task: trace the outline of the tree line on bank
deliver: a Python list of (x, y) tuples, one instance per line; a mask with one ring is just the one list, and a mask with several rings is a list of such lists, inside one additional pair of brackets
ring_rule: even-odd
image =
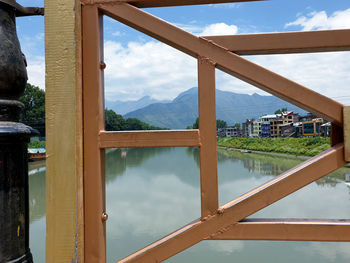
[[(217, 121), (216, 119), (216, 129), (226, 128), (227, 126), (227, 125), (226, 121), (218, 119)], [(197, 116), (195, 123), (194, 121), (193, 125), (187, 126), (186, 129), (199, 129), (199, 119)], [(237, 123), (233, 126), (237, 127), (240, 127), (240, 123)]]
[[(21, 113), (19, 121), (39, 131), (41, 137), (45, 137), (45, 91), (36, 86), (32, 85), (28, 83), (26, 87), (25, 91), (23, 95), (19, 100), (24, 104), (24, 108)], [(108, 131), (138, 130), (154, 130), (165, 129), (163, 128), (157, 127), (150, 125), (135, 118), (130, 118), (124, 119), (123, 116), (116, 113), (112, 110), (106, 109), (105, 112), (105, 129)]]
[(105, 109), (105, 130), (108, 131), (116, 131), (137, 130), (163, 130), (166, 128), (162, 128), (147, 124), (147, 123), (143, 122), (136, 118), (130, 118), (124, 119), (122, 115), (116, 113), (112, 110), (108, 109)]

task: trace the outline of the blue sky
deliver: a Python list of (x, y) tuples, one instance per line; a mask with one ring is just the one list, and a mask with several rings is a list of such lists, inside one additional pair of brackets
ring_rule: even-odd
[[(209, 34), (215, 35), (272, 32), (350, 28), (350, 0), (331, 1), (327, 0), (272, 0), (270, 1), (229, 4), (144, 9), (169, 22), (198, 35)], [(105, 87), (107, 100), (133, 100), (149, 95), (157, 99), (171, 99), (181, 92), (197, 85), (196, 60), (189, 57), (109, 18), (105, 18), (104, 28), (105, 38), (105, 59), (107, 66), (105, 73)], [(263, 56), (251, 56), (246, 58), (256, 63), (273, 70), (314, 90), (350, 105), (350, 62), (350, 55), (348, 51), (342, 53), (331, 53)], [(39, 17), (17, 18), (17, 28), (23, 51), (27, 55), (29, 82), (44, 88), (44, 17)], [(255, 88), (221, 72), (217, 72), (216, 84), (219, 89), (228, 90), (239, 93), (254, 93), (267, 94)], [(36, 6), (43, 6), (43, 1), (22, 1), (18, 3), (28, 6), (28, 2)]]

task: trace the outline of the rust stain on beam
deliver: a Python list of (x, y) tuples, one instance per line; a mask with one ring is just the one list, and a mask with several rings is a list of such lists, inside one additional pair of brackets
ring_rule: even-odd
[(164, 260), (205, 239), (210, 239), (227, 231), (241, 220), (292, 193), (312, 182), (328, 174), (333, 171), (342, 167), (346, 164), (343, 159), (344, 153), (344, 145), (340, 144), (336, 146), (288, 171), (259, 187), (234, 200), (219, 208), (218, 213), (208, 217), (203, 221), (198, 220), (186, 226), (120, 261), (121, 262), (159, 262)]
[(158, 131), (134, 131), (108, 132), (104, 131), (100, 132), (99, 137), (99, 148), (132, 148), (155, 147), (197, 147), (201, 146), (199, 132), (198, 130), (160, 130)]
[(191, 34), (130, 5), (126, 4), (102, 4), (98, 6), (104, 13), (113, 18), (148, 35), (157, 39), (171, 46), (196, 58), (200, 56), (210, 58), (217, 66), (217, 68), (280, 98), (296, 105), (308, 111), (313, 112), (333, 122), (342, 128), (343, 122), (342, 110), (343, 105), (331, 99), (266, 69), (243, 58), (235, 54), (211, 41), (197, 37)]
[(350, 241), (350, 220), (329, 220), (307, 219), (247, 219), (249, 220), (244, 220), (234, 225), (226, 231), (210, 238), (213, 240), (268, 240), (291, 241), (312, 241), (335, 242), (346, 242)]
[(301, 53), (340, 51), (350, 51), (350, 32), (349, 28), (344, 30), (335, 30), (319, 31), (299, 32), (277, 33), (254, 34), (225, 36), (204, 36), (203, 38), (213, 41), (217, 44), (239, 55), (255, 55), (278, 54)]
[(247, 2), (268, 1), (266, 0), (84, 0), (81, 2), (88, 4), (114, 3), (127, 3), (139, 8), (163, 7), (177, 6), (198, 5), (212, 4), (233, 3)]

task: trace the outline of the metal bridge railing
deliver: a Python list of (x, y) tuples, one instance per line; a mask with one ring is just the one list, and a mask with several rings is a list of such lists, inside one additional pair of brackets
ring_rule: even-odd
[[(327, 97), (317, 93), (245, 59), (239, 55), (277, 54), (338, 51), (350, 50), (350, 30), (343, 30), (266, 34), (197, 37), (139, 9), (143, 7), (234, 2), (239, 1), (191, 0), (128, 0), (123, 1), (107, 0), (82, 0), (83, 84), (84, 128), (84, 176), (85, 262), (105, 262), (106, 258), (105, 174), (104, 161), (106, 148), (125, 147), (172, 147), (195, 146), (200, 147), (201, 195), (201, 214), (200, 218), (124, 259), (119, 262), (160, 262), (203, 240), (273, 240), (318, 241), (350, 241), (350, 220), (268, 219), (244, 219), (247, 217), (316, 180), (345, 165), (349, 159), (349, 142), (347, 138), (350, 120), (349, 108)], [(220, 207), (218, 200), (216, 136), (215, 67), (229, 74), (300, 107), (332, 121), (331, 148), (325, 152), (280, 175), (272, 180)], [(198, 59), (199, 130), (173, 131), (154, 131), (106, 132), (104, 128), (104, 118), (103, 49), (102, 18), (104, 14)]]

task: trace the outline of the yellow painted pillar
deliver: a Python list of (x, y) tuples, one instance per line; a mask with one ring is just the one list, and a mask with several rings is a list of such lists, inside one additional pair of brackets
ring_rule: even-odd
[(81, 11), (80, 1), (72, 0), (62, 0), (58, 1), (45, 1), (45, 36), (46, 58), (46, 112), (47, 170), (46, 185), (47, 189), (46, 214), (47, 225), (46, 242), (46, 261), (51, 263), (60, 262), (84, 262), (83, 254), (84, 240), (83, 216), (82, 151), (82, 128), (81, 55)]

